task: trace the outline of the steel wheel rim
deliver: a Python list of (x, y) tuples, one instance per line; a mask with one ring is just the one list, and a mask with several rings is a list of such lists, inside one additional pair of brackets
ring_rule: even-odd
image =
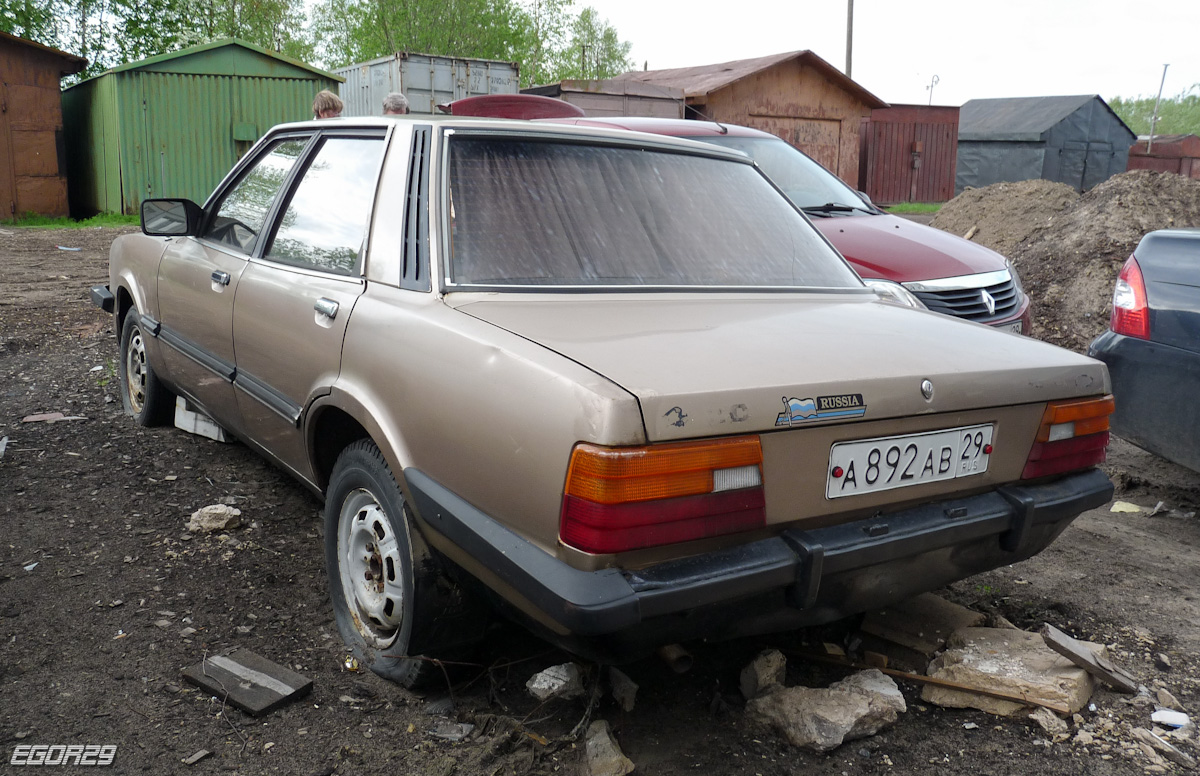
[(356, 629), (369, 646), (382, 649), (394, 643), (403, 624), (403, 571), (399, 541), (389, 519), (372, 494), (360, 488), (350, 493), (344, 501), (340, 511), (338, 527), (338, 565), (344, 599)]
[(147, 365), (145, 343), (140, 328), (135, 326), (132, 330), (125, 356), (127, 391), (131, 408), (135, 414), (140, 413), (144, 407), (146, 396), (146, 383)]

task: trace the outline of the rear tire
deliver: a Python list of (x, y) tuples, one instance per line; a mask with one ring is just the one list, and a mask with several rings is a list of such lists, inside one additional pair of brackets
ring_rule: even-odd
[(122, 400), (125, 411), (135, 419), (139, 425), (150, 427), (166, 424), (171, 420), (174, 407), (174, 396), (160, 381), (147, 358), (146, 347), (146, 334), (142, 326), (140, 316), (135, 308), (131, 308), (126, 314), (121, 328), (119, 376)]
[(447, 651), (469, 644), (482, 633), (482, 619), (475, 615), (464, 590), (443, 575), (440, 559), (434, 556), (414, 526), (401, 491), (377, 446), (369, 440), (358, 440), (341, 452), (331, 476), (325, 506), (325, 546), (330, 595), (339, 632), (357, 660), (376, 674), (410, 688), (442, 676), (440, 667), (428, 657), (448, 658)]

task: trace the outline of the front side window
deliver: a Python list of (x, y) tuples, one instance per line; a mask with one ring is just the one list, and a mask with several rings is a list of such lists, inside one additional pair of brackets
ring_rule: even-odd
[(308, 142), (306, 138), (279, 141), (227, 192), (201, 237), (211, 240), (244, 253), (252, 251), (258, 235), (262, 230), (271, 205)]
[(331, 138), (324, 140), (297, 186), (280, 221), (266, 258), (341, 274), (352, 274), (356, 270), (370, 215), (384, 142), (382, 138)]
[(534, 140), (457, 135), (449, 142), (450, 281), (463, 285), (682, 287), (862, 287), (859, 281), (802, 216), (750, 165), (739, 161), (649, 149)]

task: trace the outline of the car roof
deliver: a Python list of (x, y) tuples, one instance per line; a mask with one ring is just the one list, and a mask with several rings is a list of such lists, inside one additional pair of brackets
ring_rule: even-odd
[(598, 127), (609, 127), (676, 137), (727, 136), (778, 139), (775, 135), (759, 130), (743, 126), (709, 121), (647, 117), (614, 117), (593, 117), (554, 119), (543, 120), (547, 123), (562, 123)]
[[(289, 131), (320, 129), (325, 130), (375, 128), (385, 128), (401, 123), (449, 126), (465, 129), (492, 129), (507, 132), (517, 129), (523, 134), (570, 135), (680, 148), (710, 156), (723, 156), (745, 162), (749, 158), (739, 151), (689, 139), (689, 135), (702, 135), (706, 132), (689, 133), (652, 130), (648, 124), (646, 130), (603, 119), (556, 119), (534, 120), (446, 115), (410, 114), (394, 116), (341, 117), (328, 119), (315, 119), (277, 125), (266, 134), (271, 135)], [(775, 137), (748, 128), (738, 127), (737, 135), (750, 134), (756, 136)], [(701, 124), (714, 126), (713, 134), (722, 134), (714, 123), (678, 120), (677, 124)]]

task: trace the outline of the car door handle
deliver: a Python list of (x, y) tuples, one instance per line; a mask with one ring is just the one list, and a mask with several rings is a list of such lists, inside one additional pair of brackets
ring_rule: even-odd
[(339, 308), (338, 302), (325, 298), (320, 298), (315, 303), (314, 308), (317, 313), (331, 320), (335, 319)]
[(226, 286), (230, 284), (231, 276), (226, 272), (218, 270), (214, 270), (211, 274), (211, 280), (219, 285)]

